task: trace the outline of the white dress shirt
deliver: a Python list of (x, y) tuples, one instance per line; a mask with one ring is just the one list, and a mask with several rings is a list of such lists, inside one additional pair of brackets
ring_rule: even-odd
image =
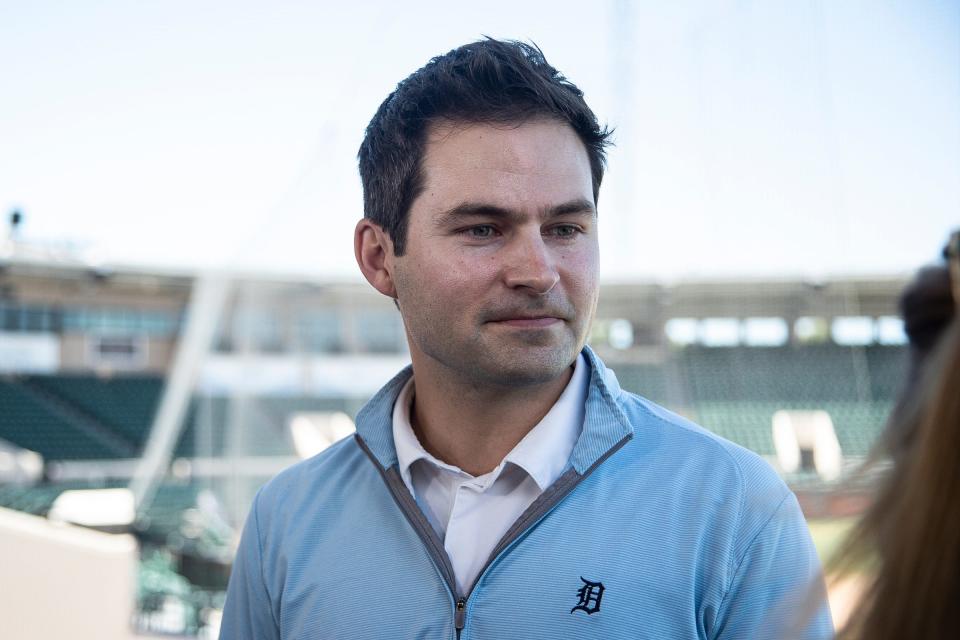
[(568, 384), (550, 411), (506, 456), (496, 468), (486, 474), (475, 477), (434, 457), (423, 448), (410, 425), (410, 410), (415, 392), (414, 378), (409, 379), (398, 397), (393, 409), (393, 433), (401, 477), (442, 540), (453, 567), (461, 595), (469, 589), (500, 539), (531, 503), (562, 474), (582, 429), (589, 368), (580, 354), (574, 364), (574, 371)]

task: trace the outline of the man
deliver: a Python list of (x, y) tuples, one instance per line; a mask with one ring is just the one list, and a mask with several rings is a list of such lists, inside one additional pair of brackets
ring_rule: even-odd
[[(231, 579), (222, 628), (223, 638), (777, 638), (780, 623), (797, 610), (820, 570), (796, 499), (760, 458), (618, 387), (616, 378), (585, 344), (598, 296), (597, 201), (608, 139), (578, 89), (547, 64), (539, 50), (524, 44), (484, 39), (435, 59), (401, 83), (374, 115), (359, 153), (366, 216), (356, 226), (355, 250), (360, 269), (374, 288), (395, 300), (405, 325), (413, 365), (391, 380), (357, 415), (357, 435), (282, 473), (262, 489), (254, 501)], [(813, 638), (831, 635), (829, 613), (821, 607), (800, 635)]]

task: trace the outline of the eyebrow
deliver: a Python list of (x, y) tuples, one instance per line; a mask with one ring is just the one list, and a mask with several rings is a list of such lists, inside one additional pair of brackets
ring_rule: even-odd
[[(453, 223), (461, 218), (482, 217), (488, 217), (510, 219), (521, 219), (525, 215), (516, 210), (486, 203), (478, 202), (464, 202), (442, 213), (437, 219), (437, 224), (441, 226)], [(591, 201), (584, 199), (577, 199), (541, 210), (541, 218), (551, 218), (566, 215), (580, 215), (593, 216), (596, 212), (595, 206)]]

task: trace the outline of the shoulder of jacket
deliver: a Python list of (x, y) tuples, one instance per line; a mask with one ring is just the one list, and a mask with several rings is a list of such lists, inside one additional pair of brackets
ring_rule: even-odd
[(644, 430), (654, 430), (668, 450), (682, 451), (685, 457), (704, 460), (703, 472), (709, 474), (711, 470), (717, 473), (733, 473), (738, 479), (739, 489), (743, 494), (756, 496), (765, 503), (775, 500), (778, 504), (790, 491), (780, 476), (763, 457), (714, 433), (690, 420), (636, 394), (621, 390), (616, 400), (634, 427), (635, 438), (643, 439)]
[(355, 436), (351, 434), (333, 444), (325, 450), (314, 456), (296, 463), (278, 473), (265, 484), (258, 493), (257, 501), (259, 508), (268, 508), (280, 501), (287, 501), (293, 493), (314, 493), (323, 488), (333, 476), (361, 462), (365, 462), (365, 455), (357, 444)]

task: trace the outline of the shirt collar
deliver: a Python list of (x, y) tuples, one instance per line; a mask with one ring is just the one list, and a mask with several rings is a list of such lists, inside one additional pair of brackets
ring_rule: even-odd
[[(570, 380), (558, 399), (541, 421), (510, 451), (494, 472), (497, 476), (507, 462), (523, 469), (537, 484), (542, 492), (562, 474), (580, 434), (583, 425), (588, 384), (588, 366), (581, 353), (574, 363), (574, 370)], [(415, 435), (410, 420), (410, 408), (414, 393), (414, 381), (411, 377), (403, 386), (393, 407), (393, 436), (401, 477), (413, 494), (411, 466), (421, 459), (436, 467), (461, 474), (465, 472), (438, 459), (425, 450)]]

